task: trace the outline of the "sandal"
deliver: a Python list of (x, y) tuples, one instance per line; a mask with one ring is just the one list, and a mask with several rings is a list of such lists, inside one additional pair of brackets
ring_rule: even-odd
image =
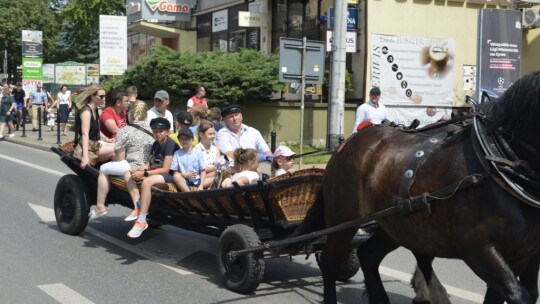
[(96, 212), (96, 210), (91, 210), (91, 212), (89, 214), (89, 220), (94, 220), (100, 218), (104, 216), (109, 212), (106, 211)]

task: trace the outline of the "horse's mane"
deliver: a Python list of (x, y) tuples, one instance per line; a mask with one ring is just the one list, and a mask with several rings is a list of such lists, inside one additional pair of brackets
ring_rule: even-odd
[(500, 127), (513, 137), (527, 134), (532, 131), (535, 132), (540, 131), (537, 126), (540, 126), (540, 71), (536, 71), (521, 78), (510, 86), (498, 101), (487, 102), (482, 106), (488, 122), (488, 130), (493, 131)]

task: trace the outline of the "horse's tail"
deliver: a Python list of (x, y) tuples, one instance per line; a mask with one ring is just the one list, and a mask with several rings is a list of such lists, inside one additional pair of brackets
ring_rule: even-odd
[(325, 228), (324, 205), (324, 198), (322, 189), (320, 189), (316, 197), (315, 201), (308, 211), (306, 216), (302, 222), (292, 233), (289, 237), (292, 237), (305, 234), (324, 229)]

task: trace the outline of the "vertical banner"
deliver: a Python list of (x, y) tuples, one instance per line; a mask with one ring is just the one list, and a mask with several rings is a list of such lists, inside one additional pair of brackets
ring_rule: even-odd
[(127, 68), (127, 16), (116, 16), (100, 15), (100, 60), (99, 67), (100, 75), (122, 75)]
[(22, 57), (42, 57), (43, 53), (42, 50), (42, 31), (22, 30)]
[(88, 85), (92, 83), (94, 83), (98, 84), (99, 82), (99, 64), (87, 64), (87, 68), (86, 69), (87, 73), (87, 77), (86, 81)]
[(35, 91), (38, 84), (42, 84), (43, 71), (42, 50), (42, 31), (22, 30), (22, 70), (23, 88), (27, 93)]
[(55, 65), (53, 64), (43, 64), (43, 82), (46, 83), (54, 83), (55, 81)]
[(514, 10), (481, 9), (478, 14), (478, 40), (477, 61), (478, 65), (477, 72), (477, 96), (480, 97), (482, 92), (486, 92), (491, 98), (499, 98), (513, 82), (519, 79), (520, 75), (522, 44), (521, 11)]

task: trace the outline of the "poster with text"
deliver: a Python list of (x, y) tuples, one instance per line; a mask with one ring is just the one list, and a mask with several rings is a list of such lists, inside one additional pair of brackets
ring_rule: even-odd
[(381, 88), (381, 102), (386, 105), (407, 106), (428, 106), (433, 107), (452, 106), (454, 95), (453, 85), (454, 77), (455, 40), (450, 38), (436, 38), (371, 34), (372, 46), (371, 56), (372, 60), (371, 73), (371, 85)]
[(100, 75), (122, 75), (127, 68), (127, 20), (125, 16), (116, 16), (100, 15), (100, 52), (99, 69)]

